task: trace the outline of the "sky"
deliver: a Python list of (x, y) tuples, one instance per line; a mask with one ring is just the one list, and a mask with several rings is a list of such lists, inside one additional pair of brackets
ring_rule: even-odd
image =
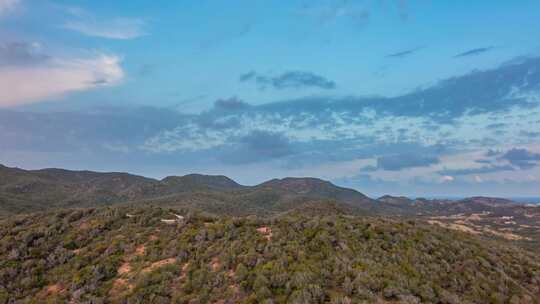
[(0, 164), (28, 169), (56, 167), (79, 170), (122, 171), (156, 178), (194, 173), (226, 175), (245, 185), (253, 185), (272, 178), (311, 176), (322, 178), (375, 197), (384, 194), (415, 196), (540, 196), (540, 41), (540, 1), (333, 0), (250, 1), (238, 0), (223, 1), (195, 0), (150, 2), (139, 0), (122, 1), (0, 0)]

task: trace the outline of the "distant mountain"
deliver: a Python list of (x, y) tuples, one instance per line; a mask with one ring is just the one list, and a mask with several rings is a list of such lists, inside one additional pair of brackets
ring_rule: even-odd
[(241, 216), (257, 215), (271, 217), (287, 214), (309, 214), (314, 215), (337, 214), (402, 217), (427, 220), (454, 229), (463, 230), (478, 234), (482, 233), (524, 242), (530, 247), (540, 248), (540, 206), (533, 207), (503, 199), (484, 197), (474, 197), (460, 200), (422, 199), (412, 199), (405, 197), (384, 196), (374, 200), (355, 190), (339, 187), (327, 181), (309, 177), (275, 179), (253, 186), (243, 186), (225, 176), (215, 176), (196, 174), (181, 176), (172, 176), (159, 180), (123, 173), (102, 173), (86, 171), (72, 171), (59, 169), (25, 170), (0, 166), (0, 216), (63, 208), (83, 208), (119, 205), (156, 206), (198, 211), (214, 215)]
[(412, 206), (415, 201), (406, 197), (402, 196), (397, 197), (388, 195), (386, 195), (377, 199), (378, 202), (383, 204), (392, 205), (399, 207), (408, 206)]
[(380, 208), (386, 207), (387, 211), (391, 213), (415, 215), (445, 215), (465, 213), (486, 212), (508, 208), (513, 208), (521, 204), (506, 199), (485, 197), (472, 197), (459, 200), (437, 199), (423, 199), (425, 198), (411, 199), (403, 196), (398, 197), (386, 195), (377, 199)]
[(289, 211), (308, 202), (335, 201), (359, 209), (367, 210), (374, 208), (374, 201), (357, 191), (336, 186), (329, 182), (313, 178), (294, 178), (276, 179), (251, 187), (241, 185), (227, 177), (196, 174), (181, 176), (172, 176), (159, 180), (123, 173), (102, 173), (86, 171), (72, 171), (59, 169), (27, 170), (2, 166), (0, 170), (0, 212), (5, 214), (37, 211), (55, 208), (104, 206), (122, 203), (156, 203), (166, 206), (187, 207), (205, 210), (209, 212), (222, 213), (234, 215), (279, 213)]
[(197, 174), (191, 174), (183, 176), (170, 176), (163, 179), (161, 183), (165, 185), (169, 191), (176, 191), (180, 192), (185, 191), (191, 191), (194, 189), (208, 188), (218, 190), (231, 190), (240, 189), (244, 187), (231, 179), (225, 176), (217, 176)]
[[(248, 215), (252, 214), (265, 215), (278, 214), (295, 210), (311, 205), (326, 206), (327, 203), (332, 203), (336, 206), (354, 213), (366, 213), (375, 208), (375, 201), (355, 190), (338, 187), (329, 182), (314, 178), (296, 178), (274, 179), (255, 186), (242, 186), (227, 178), (221, 177), (219, 183), (216, 177), (212, 177), (214, 183), (209, 183), (208, 178), (204, 182), (197, 179), (197, 183), (183, 183), (181, 188), (175, 187), (176, 191), (170, 192), (170, 188), (162, 190), (161, 195), (149, 200), (162, 206), (179, 207), (187, 207), (197, 209), (216, 214), (239, 215)], [(174, 180), (185, 180), (185, 177), (175, 177)], [(204, 183), (206, 187), (200, 187)]]
[(259, 214), (274, 214), (289, 211), (310, 202), (332, 201), (346, 206), (350, 210), (363, 213), (385, 215), (443, 215), (472, 212), (481, 212), (504, 208), (513, 208), (517, 203), (504, 199), (481, 197), (474, 197), (456, 201), (444, 200), (410, 199), (406, 197), (385, 196), (374, 200), (355, 190), (336, 186), (330, 182), (315, 178), (292, 178), (274, 179), (255, 186), (243, 186), (225, 176), (194, 174), (182, 176), (170, 176), (160, 180), (124, 173), (103, 173), (87, 171), (72, 171), (60, 169), (27, 170), (0, 166), (0, 213), (8, 214), (44, 210), (55, 208), (107, 206), (122, 203), (152, 203), (174, 207), (187, 207), (220, 214), (238, 215)]
[(139, 198), (142, 194), (142, 190), (156, 185), (157, 182), (151, 179), (124, 173), (101, 173), (86, 171), (73, 171), (57, 169), (48, 169), (28, 171), (16, 168), (0, 166), (0, 212), (9, 213), (28, 212), (38, 210), (44, 210), (57, 207), (84, 207), (106, 205)]
[(339, 187), (327, 181), (319, 179), (305, 177), (307, 178), (293, 178), (275, 179), (262, 183), (254, 188), (266, 188), (274, 190), (297, 195), (310, 196), (334, 199), (347, 202), (354, 204), (355, 202), (360, 203), (373, 202), (370, 198), (363, 194), (353, 189)]

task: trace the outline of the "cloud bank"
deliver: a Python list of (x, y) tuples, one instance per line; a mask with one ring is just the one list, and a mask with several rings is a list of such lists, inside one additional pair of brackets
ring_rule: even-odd
[(540, 153), (535, 153), (522, 148), (513, 148), (505, 153), (501, 158), (508, 161), (512, 164), (522, 169), (528, 169), (537, 166), (540, 159)]

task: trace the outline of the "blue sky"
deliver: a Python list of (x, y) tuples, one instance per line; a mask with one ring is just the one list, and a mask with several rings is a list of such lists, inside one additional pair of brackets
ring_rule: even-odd
[(270, 178), (289, 176), (316, 176), (374, 195), (387, 193), (405, 195), (476, 195), (521, 196), (540, 195), (540, 57), (538, 1), (414, 1), (410, 0), (332, 1), (168, 1), (157, 4), (145, 1), (60, 1), (0, 0), (0, 163), (27, 168), (57, 167), (111, 171), (127, 171), (158, 178), (195, 172), (227, 175), (245, 184), (254, 184)]

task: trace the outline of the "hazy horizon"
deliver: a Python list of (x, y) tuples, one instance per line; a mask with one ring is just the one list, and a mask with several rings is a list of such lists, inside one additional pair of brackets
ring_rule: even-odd
[(249, 186), (274, 178), (301, 176), (321, 178), (369, 195), (448, 196), (540, 197), (540, 44), (536, 40), (540, 27), (540, 2), (467, 1), (433, 2), (397, 0), (335, 1), (188, 1), (154, 4), (141, 1), (120, 1), (108, 2), (52, 0), (0, 0), (0, 164), (27, 169), (60, 168), (73, 170), (118, 171), (156, 178), (193, 173), (224, 175)]

